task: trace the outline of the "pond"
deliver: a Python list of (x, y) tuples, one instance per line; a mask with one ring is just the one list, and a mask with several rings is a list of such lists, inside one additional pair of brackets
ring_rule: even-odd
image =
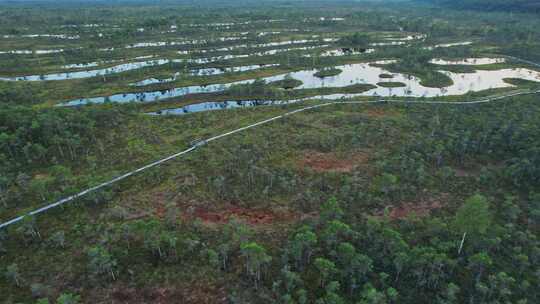
[[(324, 57), (332, 57), (349, 56), (365, 54), (369, 54), (375, 52), (375, 49), (369, 48), (370, 49), (360, 48), (338, 48), (340, 49), (327, 50), (322, 52), (319, 56)], [(312, 55), (307, 55), (308, 57)]]
[(243, 40), (247, 38), (244, 37), (220, 37), (214, 40), (196, 40), (174, 41), (168, 41), (146, 42), (141, 42), (130, 44), (124, 47), (128, 49), (137, 48), (154, 47), (175, 46), (196, 45), (201, 44), (205, 44), (214, 41), (218, 41), (222, 42), (229, 41)]
[(78, 35), (57, 34), (26, 34), (24, 35), (19, 35), (21, 36), (13, 35), (3, 35), (2, 37), (7, 39), (16, 38), (53, 38), (58, 39), (75, 40), (80, 39), (80, 36)]
[[(35, 75), (11, 77), (0, 77), (0, 80), (7, 81), (34, 81), (57, 80), (78, 79), (109, 75), (112, 74), (153, 66), (162, 65), (170, 62), (170, 60), (164, 59), (157, 59), (159, 60), (154, 60), (138, 62), (133, 62), (122, 64), (108, 68), (91, 70), (57, 73), (40, 75)], [(91, 63), (92, 66), (95, 63)]]
[[(233, 54), (222, 55), (207, 57), (199, 58), (185, 59), (173, 60), (173, 62), (183, 62), (199, 64), (206, 64), (221, 61), (260, 56), (258, 57), (266, 56), (270, 56), (285, 52), (296, 51), (303, 51), (308, 50), (328, 47), (330, 45), (316, 45), (312, 46), (308, 46), (291, 48), (287, 48), (273, 49), (254, 53), (233, 55)], [(203, 50), (199, 53), (203, 54), (207, 52), (206, 50)], [(179, 51), (178, 54), (186, 54), (182, 51)]]
[[(86, 63), (70, 64), (64, 65), (60, 68), (65, 69), (81, 69), (85, 68), (96, 67), (100, 65), (100, 62), (89, 62), (91, 63)], [(105, 61), (104, 63), (106, 63)]]
[(271, 64), (267, 65), (254, 65), (233, 67), (223, 68), (206, 68), (191, 70), (184, 72), (178, 72), (174, 73), (172, 77), (163, 79), (151, 78), (145, 79), (135, 83), (129, 84), (132, 86), (144, 86), (159, 83), (164, 83), (176, 81), (181, 75), (192, 76), (209, 76), (218, 75), (226, 73), (234, 73), (254, 70), (268, 67), (277, 66), (280, 64)]
[(345, 19), (346, 18), (338, 17), (330, 17), (332, 18), (325, 17), (321, 17), (317, 20), (322, 21), (344, 21)]
[(385, 42), (371, 43), (370, 46), (393, 46), (404, 45), (407, 43), (404, 41), (388, 41), (390, 42)]
[(467, 46), (472, 44), (474, 42), (468, 41), (464, 41), (466, 42), (458, 42), (450, 43), (438, 44), (434, 46), (423, 47), (427, 50), (432, 50), (436, 48), (448, 48), (458, 46)]
[[(400, 82), (406, 85), (404, 87), (386, 88), (381, 86), (365, 92), (348, 94), (334, 94), (317, 96), (313, 98), (330, 99), (334, 99), (351, 98), (361, 96), (400, 97), (435, 97), (455, 95), (463, 95), (469, 92), (475, 92), (498, 88), (506, 88), (514, 86), (504, 81), (504, 79), (511, 78), (523, 79), (533, 81), (540, 82), (540, 73), (529, 69), (520, 68), (518, 69), (505, 69), (490, 71), (476, 71), (473, 73), (454, 73), (446, 71), (439, 71), (452, 79), (453, 83), (450, 87), (436, 88), (425, 87), (421, 85), (419, 79), (399, 74), (392, 74), (394, 77), (390, 79), (381, 79), (380, 82)], [(373, 81), (375, 76), (371, 74), (371, 76), (363, 79)]]
[(126, 60), (109, 60), (105, 61), (84, 63), (70, 64), (63, 65), (61, 68), (66, 69), (80, 69), (94, 67), (105, 64), (110, 64), (123, 61), (132, 61), (148, 59), (155, 57), (157, 57), (154, 55), (149, 55), (145, 56), (142, 56), (136, 57), (132, 59)]
[(392, 36), (388, 37), (385, 37), (383, 42), (378, 42), (372, 43), (369, 45), (373, 47), (382, 46), (398, 46), (407, 45), (409, 41), (410, 42), (415, 41), (422, 41), (426, 39), (427, 37), (426, 35), (419, 34), (415, 35), (410, 35), (403, 37), (396, 37)]
[(281, 31), (272, 31), (270, 32), (261, 32), (257, 33), (257, 36), (260, 37), (270, 35), (278, 35), (282, 33)]
[(38, 55), (45, 54), (49, 54), (60, 53), (66, 51), (63, 49), (51, 49), (47, 50), (14, 50), (4, 51), (0, 51), (0, 54), (7, 54), (26, 55), (36, 54)]
[(388, 37), (384, 38), (387, 40), (398, 41), (406, 41), (419, 40), (423, 40), (427, 38), (427, 35), (423, 34), (417, 34), (415, 35), (409, 35), (405, 37)]
[(210, 102), (206, 102), (183, 106), (184, 107), (170, 109), (160, 110), (161, 111), (146, 113), (152, 115), (183, 115), (191, 113), (203, 112), (208, 111), (229, 109), (240, 108), (244, 108), (261, 106), (280, 105), (284, 105), (294, 103), (301, 100), (247, 100), (245, 101), (228, 101)]
[[(176, 53), (183, 54), (197, 53), (218, 52), (224, 52), (231, 51), (239, 49), (256, 48), (262, 48), (283, 46), (301, 44), (316, 43), (321, 41), (326, 42), (331, 42), (336, 40), (330, 38), (325, 38), (321, 40), (315, 40), (311, 39), (311, 40), (306, 39), (300, 40), (290, 40), (286, 41), (274, 42), (255, 44), (242, 44), (225, 47), (217, 48), (201, 49), (194, 52), (187, 51), (185, 50), (179, 51)], [(286, 50), (291, 50), (289, 49), (283, 49)]]
[[(434, 97), (448, 95), (462, 95), (472, 91), (479, 91), (496, 88), (513, 87), (503, 80), (507, 78), (517, 78), (535, 81), (540, 81), (540, 72), (522, 68), (494, 70), (480, 70), (473, 73), (455, 73), (447, 71), (440, 71), (452, 79), (453, 84), (444, 88), (432, 88), (421, 85), (421, 80), (413, 76), (397, 73), (392, 73), (384, 68), (384, 64), (392, 63), (394, 61), (379, 61), (370, 63), (362, 63), (336, 66), (343, 71), (337, 76), (321, 78), (315, 76), (316, 70), (306, 70), (262, 78), (268, 82), (283, 80), (288, 76), (302, 81), (302, 84), (294, 89), (309, 89), (329, 87), (345, 87), (357, 84), (370, 84), (375, 85), (381, 82), (401, 82), (406, 86), (395, 88), (388, 88), (379, 86), (366, 92), (353, 94), (336, 94), (330, 95), (336, 98), (343, 98), (359, 96), (399, 96), (422, 97)], [(63, 104), (69, 106), (91, 103), (116, 102), (151, 102), (192, 94), (221, 92), (236, 84), (246, 84), (254, 82), (254, 78), (237, 82), (174, 88), (169, 90), (119, 94), (106, 97), (83, 98), (70, 101)], [(381, 74), (390, 74), (394, 78), (380, 78)]]
[[(205, 44), (214, 41), (219, 41), (221, 42), (243, 40), (247, 38), (244, 37), (220, 37), (213, 40), (196, 40), (174, 41), (141, 42), (126, 45), (124, 48), (128, 49), (152, 47), (179, 46)], [(80, 46), (79, 48), (69, 49), (48, 49), (32, 50), (28, 49), (0, 51), (0, 54), (29, 55), (33, 54), (42, 55), (60, 53), (68, 51), (83, 49)], [(22, 38), (31, 38), (46, 37), (73, 40), (81, 38), (77, 34), (76, 36), (44, 34), (33, 34), (31, 35), (23, 35)], [(116, 50), (118, 48), (112, 47), (107, 47), (98, 49), (103, 52), (111, 52)], [(12, 38), (17, 37), (12, 35), (4, 35), (3, 38)]]
[(106, 25), (104, 24), (66, 24), (68, 25), (63, 25), (60, 27), (65, 28), (78, 28), (76, 27), (88, 28), (103, 27)]
[(470, 58), (459, 60), (447, 60), (436, 58), (438, 59), (432, 59), (429, 63), (440, 65), (482, 65), (495, 64), (507, 62), (505, 58)]
[[(269, 56), (284, 52), (295, 51), (301, 51), (327, 47), (330, 45), (315, 45), (310, 46), (291, 48), (275, 49), (247, 54), (214, 56), (210, 57), (183, 59), (158, 59), (139, 62), (130, 62), (107, 68), (81, 71), (55, 73), (39, 75), (32, 75), (8, 77), (0, 77), (1, 81), (42, 81), (80, 79), (109, 75), (149, 67), (162, 65), (170, 63), (183, 63), (206, 64), (221, 61), (251, 57), (256, 56)], [(102, 64), (109, 64), (117, 61), (112, 61), (75, 64), (64, 65), (62, 68), (67, 69), (72, 69), (96, 67)], [(154, 57), (152, 54), (148, 56), (140, 56), (131, 60), (137, 60), (146, 59)], [(182, 54), (182, 51), (177, 52)]]

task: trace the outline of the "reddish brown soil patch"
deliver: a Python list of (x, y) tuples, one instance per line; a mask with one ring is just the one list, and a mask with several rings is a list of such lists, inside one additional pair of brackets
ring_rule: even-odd
[(191, 215), (188, 217), (195, 219), (200, 219), (203, 223), (214, 224), (224, 224), (230, 222), (230, 220), (235, 219), (251, 225), (262, 225), (295, 221), (298, 217), (297, 215), (291, 212), (277, 212), (266, 210), (262, 210), (248, 209), (240, 207), (228, 207), (221, 210), (212, 211), (202, 208), (195, 208)]
[(389, 215), (392, 219), (400, 219), (405, 218), (413, 214), (420, 217), (426, 216), (430, 214), (431, 210), (438, 209), (442, 207), (440, 204), (434, 203), (432, 204), (424, 204), (418, 205), (408, 204), (404, 204), (398, 207), (392, 208)]
[(218, 303), (227, 303), (227, 295), (224, 289), (211, 286), (207, 286), (201, 284), (194, 286), (189, 286), (189, 288), (154, 288), (146, 287), (141, 289), (131, 288), (116, 288), (112, 291), (111, 298), (112, 296), (111, 302), (115, 304), (126, 303), (152, 303), (161, 304), (170, 303), (195, 304)]
[(453, 169), (455, 170), (455, 176), (458, 177), (468, 177), (472, 174), (466, 170), (458, 168)]
[(455, 167), (453, 168), (455, 172), (456, 177), (472, 177), (479, 176), (482, 172), (482, 168), (484, 167), (491, 170), (496, 170), (504, 168), (505, 166), (504, 162), (500, 162), (498, 163), (492, 163), (480, 165), (481, 164), (477, 164), (470, 166), (465, 167), (467, 168), (459, 167)]
[(364, 113), (369, 116), (375, 118), (390, 117), (394, 117), (399, 115), (399, 112), (393, 110), (381, 108), (374, 107), (366, 110)]
[(45, 179), (50, 177), (51, 176), (45, 173), (38, 173), (34, 175), (34, 179), (37, 180)]
[[(447, 201), (447, 195), (442, 195), (441, 197), (423, 200), (418, 202), (412, 203), (403, 203), (399, 206), (389, 208), (389, 214), (388, 214), (391, 219), (402, 219), (414, 215), (420, 217), (422, 217), (430, 215), (432, 211), (440, 209), (444, 206), (444, 202)], [(378, 216), (383, 216), (384, 212), (378, 212)]]
[(166, 210), (165, 205), (161, 203), (156, 203), (155, 206), (155, 212), (158, 217), (163, 218), (165, 216)]
[(311, 151), (306, 152), (304, 157), (299, 163), (299, 165), (302, 169), (307, 167), (317, 172), (325, 172), (329, 171), (347, 173), (345, 172), (350, 172), (357, 166), (361, 164), (365, 164), (369, 158), (367, 153), (356, 152), (347, 156), (343, 157), (339, 157), (334, 153), (323, 153)]
[[(270, 224), (294, 222), (302, 218), (301, 216), (284, 208), (271, 210), (267, 209), (254, 209), (237, 206), (222, 202), (216, 203), (207, 203), (192, 201), (180, 205), (176, 205), (179, 210), (179, 219), (186, 221), (200, 220), (205, 224), (224, 224), (229, 223), (233, 218), (241, 222), (252, 225), (263, 225)], [(158, 217), (163, 218), (167, 215), (167, 207), (163, 204), (155, 204), (154, 214)]]

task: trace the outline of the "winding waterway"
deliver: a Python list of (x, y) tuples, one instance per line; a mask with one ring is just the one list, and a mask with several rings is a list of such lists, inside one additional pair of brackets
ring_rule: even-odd
[[(453, 85), (442, 88), (435, 88), (423, 86), (417, 77), (398, 73), (392, 73), (384, 68), (384, 64), (388, 64), (393, 61), (380, 61), (371, 63), (362, 63), (339, 66), (335, 67), (343, 71), (337, 76), (321, 78), (315, 76), (316, 70), (304, 70), (287, 74), (283, 74), (262, 78), (265, 82), (270, 82), (282, 80), (289, 76), (303, 83), (294, 89), (309, 89), (329, 87), (339, 88), (359, 84), (368, 84), (375, 85), (382, 82), (398, 82), (403, 83), (404, 87), (394, 88), (388, 88), (380, 86), (362, 93), (342, 94), (334, 94), (326, 96), (330, 98), (346, 98), (358, 96), (397, 96), (420, 97), (432, 97), (452, 95), (462, 95), (470, 92), (474, 92), (497, 88), (513, 87), (503, 80), (510, 78), (516, 78), (540, 82), (540, 72), (523, 68), (492, 70), (478, 70), (472, 73), (455, 73), (447, 71), (440, 71), (453, 80)], [(249, 79), (241, 81), (203, 86), (192, 86), (175, 88), (168, 90), (118, 94), (102, 97), (82, 98), (66, 102), (62, 105), (72, 106), (90, 103), (117, 102), (152, 102), (191, 94), (204, 93), (212, 93), (224, 91), (236, 84), (250, 84), (256, 79)], [(392, 78), (381, 78), (381, 74), (392, 75)]]

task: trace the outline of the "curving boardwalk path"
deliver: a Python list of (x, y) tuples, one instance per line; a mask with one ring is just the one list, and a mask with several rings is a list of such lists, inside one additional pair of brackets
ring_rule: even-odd
[(387, 99), (382, 99), (370, 101), (337, 101), (327, 102), (298, 109), (237, 129), (215, 136), (199, 142), (187, 149), (151, 163), (139, 168), (119, 176), (113, 179), (82, 191), (76, 194), (69, 196), (50, 204), (14, 218), (0, 224), (0, 230), (21, 221), (26, 217), (37, 215), (70, 202), (91, 192), (93, 192), (118, 182), (138, 173), (189, 153), (206, 144), (244, 131), (253, 128), (302, 112), (318, 108), (342, 104), (363, 104), (386, 103), (421, 104), (433, 104), (456, 105), (464, 106), (471, 105), (488, 103), (503, 100), (514, 96), (525, 95), (540, 94), (540, 90), (535, 91), (520, 91), (494, 97), (488, 97), (474, 101), (466, 102), (434, 101), (409, 100)]
[(540, 67), (540, 63), (533, 62), (531, 61), (516, 57), (507, 55), (504, 55), (503, 57), (520, 62), (531, 65), (536, 67)]

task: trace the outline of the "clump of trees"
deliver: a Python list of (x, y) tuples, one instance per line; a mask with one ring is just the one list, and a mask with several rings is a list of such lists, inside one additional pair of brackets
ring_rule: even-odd
[[(511, 266), (507, 266), (501, 261), (521, 261), (523, 267), (527, 267), (528, 261), (517, 253), (512, 257), (498, 255), (492, 246), (501, 246), (491, 243), (501, 237), (500, 232), (491, 231), (491, 214), (487, 206), (487, 198), (479, 194), (469, 197), (453, 218), (455, 224), (447, 225), (434, 219), (421, 222), (407, 222), (408, 228), (397, 226), (383, 219), (362, 219), (349, 226), (343, 222), (343, 213), (335, 200), (331, 200), (322, 206), (320, 220), (309, 226), (304, 226), (292, 233), (288, 245), (282, 251), (284, 255), (281, 274), (273, 288), (279, 303), (350, 303), (392, 303), (407, 302), (411, 299), (422, 302), (451, 303), (473, 300), (523, 302), (530, 298), (529, 294), (520, 292), (519, 279), (527, 281), (526, 286), (533, 286), (530, 280), (535, 280), (533, 271), (524, 272)], [(540, 244), (529, 234), (526, 241), (528, 250), (537, 250)], [(498, 226), (497, 230), (502, 229), (509, 233), (502, 242), (511, 242), (511, 234), (520, 233), (512, 228)], [(465, 229), (471, 235), (470, 242), (460, 244), (459, 238)], [(432, 241), (421, 240), (425, 230), (430, 230)], [(420, 235), (404, 235), (404, 230), (414, 229)], [(464, 247), (464, 251), (458, 252), (460, 246)]]
[[(81, 303), (81, 296), (76, 294), (70, 293), (62, 293), (57, 299), (54, 303), (59, 304), (77, 304)], [(51, 303), (48, 298), (43, 298), (36, 301), (36, 304), (47, 304)]]
[(441, 0), (424, 0), (424, 1), (459, 9), (472, 9), (486, 11), (502, 11), (527, 12), (531, 12), (540, 13), (540, 1), (534, 0), (496, 0), (492, 1), (488, 0), (466, 0), (468, 1), (460, 0), (455, 1)]
[(246, 242), (241, 244), (240, 250), (245, 261), (245, 266), (246, 272), (252, 279), (254, 283), (256, 288), (262, 279), (262, 275), (264, 270), (271, 261), (272, 257), (267, 254), (265, 248), (255, 242)]
[(325, 68), (318, 71), (313, 75), (320, 78), (323, 78), (330, 77), (338, 75), (343, 72), (342, 71), (341, 69), (333, 68)]
[(110, 279), (115, 280), (117, 275), (117, 262), (111, 255), (107, 249), (101, 246), (95, 246), (87, 249), (87, 253), (89, 261), (89, 265), (88, 266), (89, 272), (94, 279), (101, 279), (104, 277), (110, 277)]
[(366, 48), (368, 47), (371, 40), (370, 36), (366, 33), (356, 32), (356, 33), (349, 35), (344, 36), (339, 40), (339, 44), (345, 47)]
[[(64, 109), (57, 108), (44, 110), (31, 108), (24, 106), (0, 106), (0, 120), (3, 124), (0, 128), (0, 165), (3, 170), (0, 179), (0, 205), (6, 208), (20, 208), (31, 202), (35, 203), (47, 201), (58, 196), (60, 192), (74, 192), (73, 176), (72, 169), (82, 158), (91, 162), (90, 154), (97, 155), (106, 153), (101, 148), (104, 144), (104, 136), (109, 128), (119, 128), (129, 110), (110, 105), (96, 108)], [(35, 174), (36, 168), (47, 174)]]

